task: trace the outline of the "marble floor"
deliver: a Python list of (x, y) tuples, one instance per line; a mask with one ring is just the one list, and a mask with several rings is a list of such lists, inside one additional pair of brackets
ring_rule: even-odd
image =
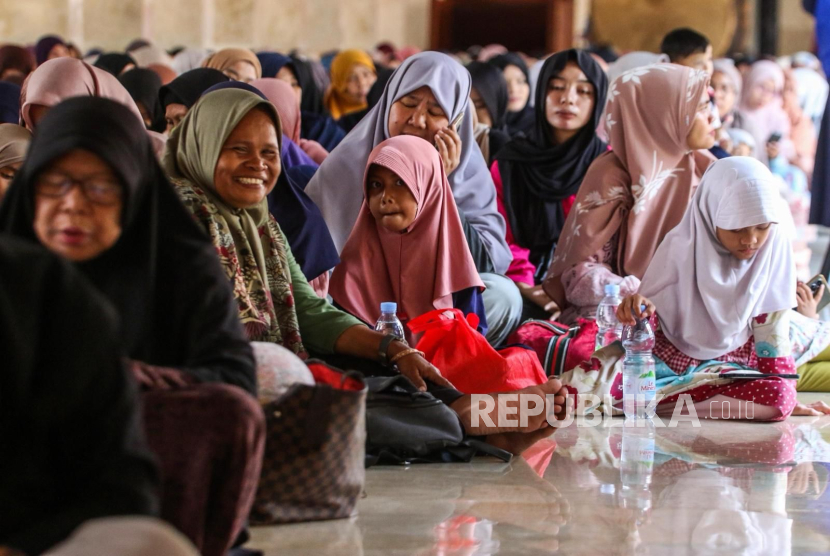
[[(654, 429), (627, 427), (622, 419), (612, 419), (597, 427), (578, 422), (534, 444), (508, 464), (482, 457), (469, 464), (418, 465), (407, 467), (376, 467), (368, 470), (364, 498), (358, 503), (358, 515), (353, 519), (285, 526), (254, 528), (251, 547), (263, 550), (267, 556), (385, 556), (404, 555), (435, 556), (540, 555), (735, 555), (772, 556), (830, 554), (830, 416), (821, 418), (798, 417), (772, 424), (702, 420), (699, 429), (688, 423)], [(800, 394), (801, 401), (830, 400), (830, 394)]]

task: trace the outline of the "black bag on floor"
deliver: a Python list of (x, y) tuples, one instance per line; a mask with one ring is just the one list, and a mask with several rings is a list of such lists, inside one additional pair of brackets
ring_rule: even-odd
[(454, 411), (430, 393), (419, 391), (405, 376), (398, 375), (390, 377), (366, 378), (368, 392), (366, 411), (366, 465), (389, 464), (469, 462), (477, 453), (494, 456), (508, 463), (512, 458), (512, 454), (465, 435), (461, 421)]

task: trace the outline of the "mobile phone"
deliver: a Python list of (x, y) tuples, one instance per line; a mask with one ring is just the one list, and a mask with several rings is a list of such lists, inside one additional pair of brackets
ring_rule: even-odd
[(457, 132), (458, 132), (462, 121), (463, 121), (464, 113), (463, 111), (458, 114), (458, 115), (452, 122), (450, 125)]
[(781, 141), (782, 137), (782, 133), (780, 132), (773, 132), (769, 137), (767, 142), (772, 143), (776, 143)]
[(821, 273), (812, 278), (807, 284), (814, 296), (818, 292), (821, 286), (824, 285), (824, 293), (817, 307), (817, 311), (820, 312), (830, 303), (830, 288), (825, 277)]
[(738, 380), (750, 380), (766, 378), (774, 378), (774, 377), (786, 379), (799, 379), (799, 374), (780, 374), (762, 373), (754, 371), (740, 370), (735, 371), (729, 371), (720, 373), (720, 377)]

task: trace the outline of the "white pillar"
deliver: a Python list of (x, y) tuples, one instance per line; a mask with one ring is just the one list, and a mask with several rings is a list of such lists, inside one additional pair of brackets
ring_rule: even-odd
[(141, 37), (151, 41), (155, 38), (154, 33), (154, 0), (142, 0), (141, 31)]
[(83, 15), (84, 4), (83, 0), (67, 0), (67, 34), (69, 41), (75, 44), (82, 52), (84, 49), (84, 13)]
[(215, 5), (214, 0), (202, 0), (201, 40), (203, 48), (214, 48), (215, 15)]

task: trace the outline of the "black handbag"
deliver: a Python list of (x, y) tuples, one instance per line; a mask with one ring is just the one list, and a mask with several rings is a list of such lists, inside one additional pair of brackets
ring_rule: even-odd
[(468, 462), (478, 453), (494, 456), (506, 462), (512, 460), (512, 454), (489, 445), (473, 437), (466, 436), (460, 419), (454, 411), (430, 393), (419, 391), (405, 376), (398, 375), (390, 377), (366, 378), (368, 393), (366, 405), (366, 465), (391, 464)]

